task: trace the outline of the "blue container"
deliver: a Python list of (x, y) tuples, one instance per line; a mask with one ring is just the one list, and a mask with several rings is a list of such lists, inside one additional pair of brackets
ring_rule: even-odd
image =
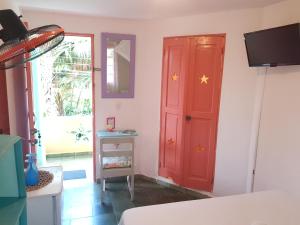
[(27, 186), (33, 186), (38, 184), (39, 182), (39, 175), (38, 170), (35, 163), (34, 158), (35, 160), (35, 154), (30, 153), (30, 154), (25, 155), (28, 157), (28, 165), (25, 174), (25, 181)]

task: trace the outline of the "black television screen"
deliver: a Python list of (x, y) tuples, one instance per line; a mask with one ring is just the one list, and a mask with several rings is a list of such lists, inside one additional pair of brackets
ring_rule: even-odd
[(293, 24), (264, 30), (244, 34), (247, 53), (249, 65), (250, 67), (267, 66), (299, 65), (300, 65), (300, 23)]

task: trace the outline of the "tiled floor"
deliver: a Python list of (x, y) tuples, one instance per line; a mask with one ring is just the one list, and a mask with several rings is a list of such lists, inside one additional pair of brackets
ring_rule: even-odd
[[(135, 183), (135, 198), (133, 202), (130, 201), (130, 197), (125, 179), (115, 179), (107, 181), (106, 190), (103, 205), (100, 201), (100, 185), (93, 183), (91, 174), (87, 171), (88, 175), (86, 179), (68, 180), (64, 182), (63, 202), (62, 211), (62, 225), (117, 225), (124, 210), (135, 207), (156, 204), (196, 199), (208, 197), (198, 194), (196, 195), (188, 191), (184, 192), (152, 182), (146, 179), (139, 177)], [(65, 160), (61, 157), (60, 162), (64, 167), (65, 170), (78, 169), (87, 169), (92, 168), (92, 163), (91, 159), (82, 157), (81, 159)], [(53, 164), (56, 160), (50, 160)]]
[(71, 184), (69, 184), (73, 181), (65, 181), (65, 183), (69, 183), (68, 187), (64, 187), (63, 205), (62, 212), (62, 225), (113, 225), (117, 224), (116, 218), (113, 212), (112, 205), (110, 204), (101, 204), (100, 199), (100, 185), (91, 183), (82, 184), (82, 187), (77, 185), (81, 182), (78, 180), (73, 188)]
[(149, 205), (167, 203), (171, 202), (191, 200), (201, 198), (206, 198), (206, 196), (202, 196), (200, 195), (196, 196), (169, 188), (149, 181), (144, 179), (137, 179), (135, 187), (135, 200), (131, 202), (126, 182), (122, 180), (107, 183), (107, 187), (103, 205), (100, 201), (100, 184), (87, 183), (82, 180), (84, 184), (80, 186), (77, 184), (80, 182), (74, 180), (75, 187), (71, 185), (72, 181), (65, 181), (68, 185), (64, 190), (62, 216), (62, 225), (117, 225), (124, 210), (135, 207)]
[(64, 185), (62, 209), (62, 225), (113, 225), (117, 224), (116, 218), (113, 212), (111, 204), (101, 204), (100, 199), (100, 185), (93, 183), (92, 155), (74, 155), (72, 156), (63, 156), (47, 157), (47, 161), (48, 165), (55, 165), (59, 164), (63, 166), (63, 171), (80, 170), (85, 170), (87, 175), (87, 179), (80, 179), (68, 180), (64, 181)]
[[(68, 185), (64, 187), (63, 206), (62, 213), (63, 225), (117, 225), (124, 210), (139, 206), (158, 204), (180, 201), (191, 200), (201, 198), (206, 198), (206, 196), (197, 195), (197, 196), (186, 193), (154, 183), (144, 179), (140, 178), (136, 180), (135, 191), (135, 200), (131, 203), (130, 197), (125, 180), (121, 179), (117, 181), (112, 181), (108, 182), (103, 205), (100, 201), (100, 185), (84, 181), (87, 179), (80, 179), (81, 181), (82, 185), (78, 185), (80, 181), (65, 181)], [(75, 185), (72, 187), (72, 182)]]

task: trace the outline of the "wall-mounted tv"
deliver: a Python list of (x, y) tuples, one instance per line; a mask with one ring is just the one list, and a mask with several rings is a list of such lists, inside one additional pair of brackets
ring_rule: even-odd
[(249, 66), (251, 67), (268, 66), (300, 65), (300, 23), (297, 23), (284, 26), (263, 30), (258, 31), (244, 34), (247, 53)]

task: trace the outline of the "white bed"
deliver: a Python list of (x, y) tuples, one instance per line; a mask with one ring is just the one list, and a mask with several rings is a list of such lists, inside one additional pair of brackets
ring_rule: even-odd
[(125, 211), (122, 216), (119, 225), (300, 225), (300, 202), (284, 192), (274, 191), (268, 191), (266, 192), (261, 192), (231, 196), (181, 202), (150, 206), (134, 208)]

